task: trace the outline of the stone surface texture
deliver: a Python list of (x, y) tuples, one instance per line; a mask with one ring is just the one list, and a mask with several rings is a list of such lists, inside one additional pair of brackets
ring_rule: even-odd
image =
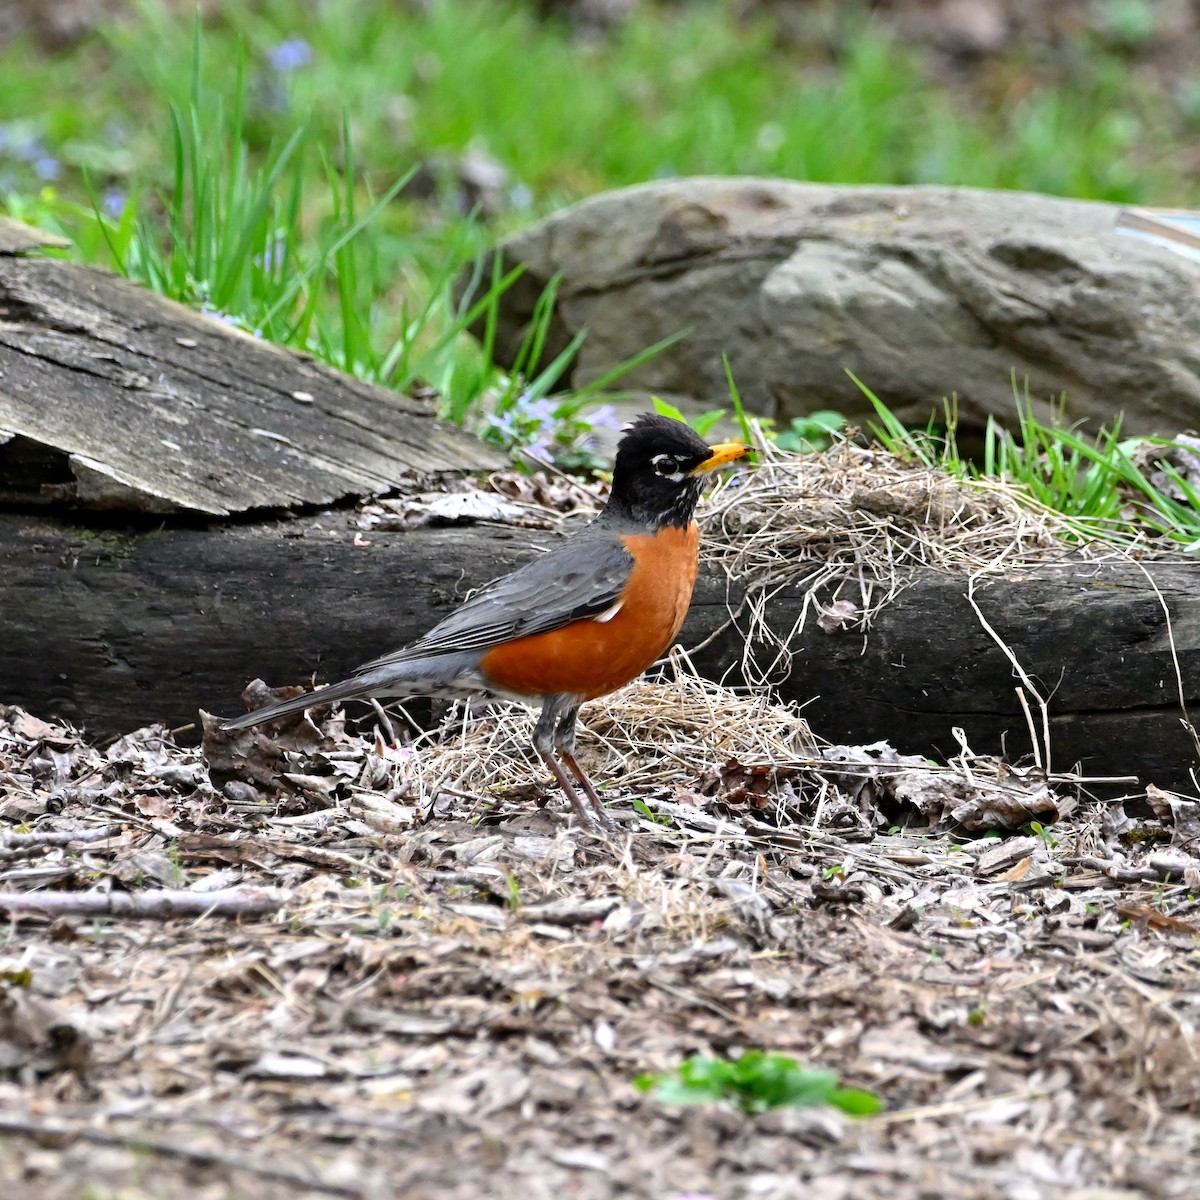
[(727, 398), (721, 355), (728, 354), (742, 395), (752, 409), (784, 419), (822, 407), (867, 417), (871, 407), (846, 374), (850, 370), (907, 422), (942, 413), (943, 396), (957, 395), (963, 429), (981, 428), (989, 414), (1011, 423), (1014, 378), (1043, 420), (1064, 392), (1067, 419), (1109, 420), (1122, 411), (1126, 433), (1171, 435), (1200, 425), (1200, 263), (1117, 228), (1120, 206), (1021, 193), (938, 187), (850, 187), (747, 178), (690, 178), (607, 192), (556, 214), (501, 244), (505, 259), (528, 270), (505, 304), (497, 354), (511, 361), (539, 290), (561, 272), (555, 343), (559, 347), (584, 326), (589, 332), (573, 374), (576, 386), (595, 378), (659, 339), (688, 329), (688, 336), (630, 377), (638, 388), (719, 403)]

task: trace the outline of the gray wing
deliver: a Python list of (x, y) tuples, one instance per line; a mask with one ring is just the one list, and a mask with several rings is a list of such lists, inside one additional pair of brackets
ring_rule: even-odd
[(480, 591), (413, 644), (362, 665), (356, 674), (403, 661), (436, 655), (486, 649), (506, 641), (559, 628), (575, 620), (601, 614), (619, 600), (633, 569), (634, 558), (617, 535), (606, 529), (587, 529), (572, 538), (570, 542), (540, 557)]

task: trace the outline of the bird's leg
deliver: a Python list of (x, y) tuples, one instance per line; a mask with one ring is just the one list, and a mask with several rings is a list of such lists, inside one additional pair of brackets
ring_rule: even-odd
[(571, 804), (578, 818), (583, 825), (593, 829), (604, 824), (597, 819), (586, 807), (557, 760), (550, 751), (535, 747)]
[(597, 815), (597, 819), (602, 826), (609, 830), (614, 830), (619, 828), (605, 807), (593, 784), (572, 753), (560, 750), (560, 756), (582, 786)]
[(554, 746), (560, 759), (565, 763), (582, 787), (600, 822), (608, 828), (614, 828), (614, 823), (590, 779), (575, 757), (576, 721), (580, 705), (576, 704), (568, 708), (558, 721), (554, 733)]
[(544, 698), (542, 710), (534, 729), (533, 746), (551, 772), (570, 803), (582, 825), (595, 828), (598, 819), (590, 813), (554, 755), (556, 725), (563, 707), (568, 701), (567, 696), (554, 695)]

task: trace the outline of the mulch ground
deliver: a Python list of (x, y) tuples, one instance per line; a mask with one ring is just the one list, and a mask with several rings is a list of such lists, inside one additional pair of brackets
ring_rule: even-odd
[[(794, 714), (760, 704), (758, 719), (713, 686), (641, 682), (593, 711), (581, 741), (624, 832), (609, 842), (571, 828), (563, 804), (521, 754), (529, 720), (453, 714), (441, 733), (399, 747), (330, 719), (231, 745), (208, 733), (209, 764), (155, 727), (98, 750), (67, 729), (0, 707), (0, 905), (9, 915), (0, 962), (0, 1194), (43, 1198), (272, 1197), (803, 1197), (807, 1200), (1189, 1197), (1200, 1195), (1198, 802), (1151, 790), (1142, 820), (1078, 791), (967, 757), (934, 775), (940, 810), (903, 773), (924, 766), (878, 747), (847, 769), (847, 747), (822, 752)], [(745, 1047), (784, 1052), (881, 1097), (884, 1114), (855, 1121), (829, 1109), (788, 1109), (753, 1117), (726, 1106), (668, 1109), (631, 1086), (638, 1073), (670, 1069), (694, 1052), (735, 1054)], [(1027, 796), (1053, 793), (1060, 819), (989, 838), (979, 828), (1027, 816), (979, 800), (1012, 788)], [(791, 727), (791, 767), (756, 765), (754, 740)], [(653, 753), (633, 743), (646, 713), (669, 706), (675, 741), (655, 731)]]

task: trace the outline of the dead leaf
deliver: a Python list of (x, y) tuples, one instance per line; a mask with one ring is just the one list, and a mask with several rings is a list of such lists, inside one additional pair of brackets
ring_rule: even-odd
[(1025, 879), (1029, 874), (1034, 858), (1030, 855), (1022, 859), (1011, 868), (996, 877), (999, 882), (1016, 882)]
[(10, 1072), (29, 1067), (40, 1075), (65, 1070), (82, 1070), (91, 1064), (93, 1053), (92, 1039), (81, 1025), (35, 995), (25, 986), (0, 982), (0, 1071)]
[(72, 740), (63, 728), (42, 720), (18, 708), (11, 708), (9, 721), (14, 732), (18, 735), (34, 742), (56, 742), (67, 744)]
[(1151, 783), (1146, 786), (1146, 796), (1152, 810), (1165, 829), (1171, 831), (1171, 845), (1200, 842), (1200, 802), (1160, 788)]
[(1046, 851), (1044, 840), (1034, 836), (987, 839), (982, 844), (983, 848), (975, 859), (975, 874), (982, 877), (993, 876), (1019, 863), (1026, 858), (1031, 858), (1037, 853)]
[(820, 609), (817, 619), (818, 627), (827, 634), (832, 634), (852, 626), (857, 620), (859, 616), (859, 608), (853, 603), (846, 600), (838, 600)]
[(1065, 814), (1062, 800), (1040, 779), (1024, 780), (1009, 772), (1002, 783), (975, 775), (968, 778), (960, 772), (905, 771), (895, 776), (890, 785), (896, 799), (910, 804), (936, 824), (947, 821), (969, 832), (1016, 831), (1035, 820), (1044, 823), (1056, 822)]
[(137, 810), (145, 816), (153, 818), (170, 819), (173, 814), (173, 805), (169, 795), (143, 792), (135, 796), (134, 801)]
[(1124, 919), (1152, 929), (1185, 933), (1193, 935), (1200, 934), (1200, 926), (1192, 922), (1166, 914), (1145, 904), (1126, 904), (1119, 904), (1116, 911)]
[(701, 777), (699, 790), (704, 795), (710, 796), (725, 804), (734, 805), (747, 804), (759, 809), (765, 808), (780, 782), (798, 775), (800, 769), (782, 765), (758, 764), (744, 764), (736, 758), (730, 757), (721, 767), (706, 770)]

